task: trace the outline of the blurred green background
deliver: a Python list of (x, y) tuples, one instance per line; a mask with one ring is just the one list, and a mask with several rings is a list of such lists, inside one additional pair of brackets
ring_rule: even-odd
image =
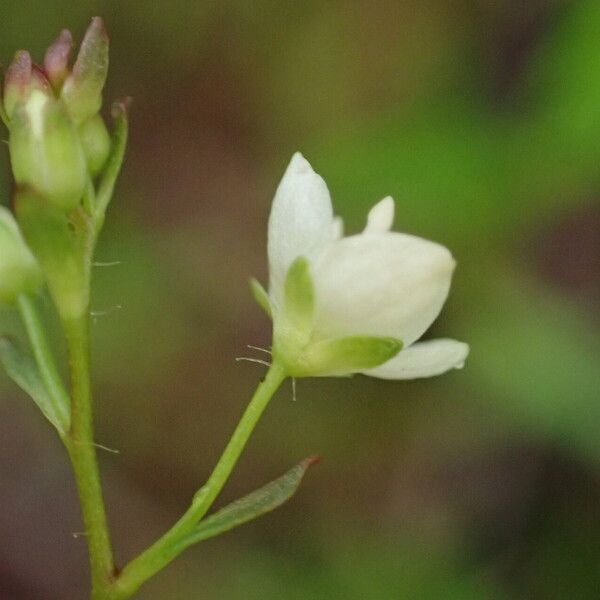
[[(469, 341), (473, 350), (464, 369), (433, 380), (391, 383), (365, 379), (299, 381), (296, 403), (288, 386), (274, 400), (220, 502), (230, 500), (281, 474), (306, 455), (324, 455), (292, 502), (261, 520), (191, 550), (142, 590), (139, 599), (198, 600), (594, 599), (600, 597), (600, 8), (598, 0), (444, 0), (156, 2), (4, 0), (0, 5), (0, 61), (6, 66), (15, 50), (29, 47), (38, 58), (63, 26), (81, 37), (91, 15), (104, 16), (111, 36), (111, 72), (105, 98), (133, 95), (132, 142), (99, 251), (99, 260), (121, 262), (95, 273), (93, 330), (98, 442), (120, 452), (100, 454), (118, 558), (123, 563), (174, 522), (207, 476), (262, 372), (262, 367), (233, 360), (248, 353), (247, 344), (269, 345), (269, 324), (247, 292), (249, 274), (266, 281), (266, 223), (273, 191), (292, 152), (300, 149), (329, 183), (336, 210), (354, 231), (362, 226), (369, 206), (388, 193), (397, 201), (396, 228), (437, 240), (451, 248), (459, 263), (449, 303), (431, 333)], [(0, 599), (5, 600), (66, 600), (84, 598), (87, 579), (86, 555), (74, 487), (62, 447), (30, 401), (0, 376)], [(8, 203), (11, 191), (7, 151), (0, 156), (1, 203)], [(3, 330), (19, 331), (13, 314), (0, 313)]]

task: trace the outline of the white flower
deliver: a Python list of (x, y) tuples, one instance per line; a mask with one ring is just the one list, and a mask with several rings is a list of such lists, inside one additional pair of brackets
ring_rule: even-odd
[(441, 245), (410, 235), (390, 231), (394, 216), (394, 201), (389, 196), (376, 204), (369, 213), (366, 227), (361, 234), (343, 237), (343, 222), (334, 216), (328, 187), (301, 154), (295, 153), (276, 192), (269, 221), (268, 250), (270, 277), (268, 297), (255, 286), (259, 301), (270, 310), (274, 325), (274, 357), (285, 365), (290, 375), (347, 375), (355, 372), (386, 379), (408, 379), (433, 376), (463, 365), (469, 351), (468, 345), (454, 340), (444, 339), (416, 343), (437, 317), (448, 295), (455, 262), (449, 251)]

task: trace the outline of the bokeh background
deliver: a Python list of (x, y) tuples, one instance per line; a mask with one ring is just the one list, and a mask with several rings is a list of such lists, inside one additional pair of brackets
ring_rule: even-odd
[[(465, 369), (433, 380), (391, 383), (365, 379), (299, 381), (296, 402), (286, 386), (271, 405), (219, 503), (236, 498), (275, 477), (306, 456), (319, 452), (324, 457), (289, 504), (260, 520), (192, 549), (142, 590), (139, 599), (198, 600), (594, 599), (600, 597), (600, 7), (598, 0), (422, 0), (322, 1), (260, 0), (151, 2), (4, 0), (0, 5), (0, 59), (5, 66), (17, 48), (30, 48), (38, 58), (62, 27), (71, 27), (79, 40), (92, 14), (104, 15), (112, 39), (112, 63), (106, 98), (133, 96), (131, 146), (99, 251), (99, 260), (121, 263), (95, 272), (93, 337), (98, 442), (120, 452), (100, 454), (118, 560), (123, 563), (167, 528), (181, 513), (214, 464), (262, 372), (262, 367), (234, 360), (251, 352), (245, 345), (269, 345), (269, 324), (247, 291), (250, 274), (266, 281), (266, 221), (274, 190), (292, 152), (300, 149), (329, 183), (336, 209), (354, 232), (362, 226), (369, 206), (388, 193), (397, 199), (396, 227), (450, 246), (459, 263), (449, 303), (429, 334), (468, 340), (473, 349)], [(0, 379), (0, 599), (5, 600), (73, 600), (85, 597), (87, 565), (74, 487), (62, 447), (31, 402), (2, 375)], [(6, 150), (0, 157), (1, 202), (8, 204), (11, 190)], [(1, 312), (2, 330), (20, 332), (13, 314)]]

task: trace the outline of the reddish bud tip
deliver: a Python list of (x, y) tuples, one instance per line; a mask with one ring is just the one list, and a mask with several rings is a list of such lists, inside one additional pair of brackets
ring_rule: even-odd
[(95, 16), (87, 30), (71, 73), (67, 78), (60, 94), (76, 124), (81, 124), (94, 115), (100, 110), (102, 102), (101, 94), (107, 76), (109, 57), (109, 43), (103, 20)]
[(31, 89), (39, 89), (43, 91), (48, 94), (52, 94), (52, 90), (50, 82), (42, 68), (33, 63), (31, 73)]
[(108, 59), (108, 45), (109, 41), (107, 32), (102, 17), (94, 17), (85, 33), (73, 71), (75, 77), (85, 77), (89, 76), (89, 72), (94, 70), (102, 72), (106, 70)]
[(31, 80), (32, 60), (29, 52), (21, 50), (16, 53), (13, 60), (6, 73), (5, 82), (5, 95), (15, 92), (12, 91), (25, 91)]
[(27, 100), (32, 90), (37, 89), (42, 91), (46, 94), (51, 93), (50, 85), (44, 73), (38, 66), (33, 64), (30, 55), (27, 51), (18, 51), (6, 73), (4, 89), (4, 108), (10, 119), (17, 104)]
[(73, 40), (71, 32), (64, 28), (54, 43), (47, 49), (44, 60), (44, 69), (55, 90), (58, 91), (64, 82), (68, 74), (69, 62), (73, 46)]
[(117, 101), (112, 104), (111, 110), (111, 114), (112, 118), (116, 120), (123, 115), (127, 115), (131, 106), (133, 102), (133, 97), (126, 97), (122, 99)]
[(81, 43), (79, 54), (73, 70), (76, 74), (80, 69), (86, 69), (90, 68), (86, 65), (89, 55), (100, 57), (98, 56), (107, 51), (109, 40), (108, 34), (102, 17), (93, 17)]
[(307, 458), (303, 461), (307, 468), (313, 466), (318, 463), (322, 460), (322, 456), (320, 455), (314, 455), (312, 456)]
[(103, 19), (98, 16), (93, 17), (86, 33), (86, 37), (89, 34), (101, 35), (108, 38), (108, 35)]

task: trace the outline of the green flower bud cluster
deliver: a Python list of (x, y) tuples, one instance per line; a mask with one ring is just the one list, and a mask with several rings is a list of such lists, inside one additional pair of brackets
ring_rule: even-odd
[(4, 85), (3, 106), (9, 130), (9, 148), (14, 177), (19, 187), (33, 190), (52, 206), (68, 214), (80, 204), (89, 181), (101, 173), (107, 161), (111, 145), (110, 137), (99, 111), (102, 104), (102, 93), (108, 70), (108, 38), (101, 19), (95, 17), (86, 33), (73, 67), (69, 66), (73, 43), (71, 34), (66, 29), (47, 50), (42, 67), (34, 64), (28, 51), (19, 51), (7, 71)]

